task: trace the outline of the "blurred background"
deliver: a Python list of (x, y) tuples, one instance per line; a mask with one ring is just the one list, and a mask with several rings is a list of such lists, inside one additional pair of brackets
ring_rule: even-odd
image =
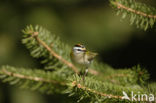
[[(40, 66), (37, 61), (30, 56), (28, 50), (21, 43), (22, 34), (21, 30), (27, 25), (31, 24), (36, 26), (36, 24), (41, 25), (60, 37), (63, 41), (72, 46), (77, 43), (81, 43), (85, 45), (90, 50), (98, 52), (99, 54), (98, 60), (101, 62), (106, 63), (117, 69), (120, 68), (128, 68), (140, 64), (144, 68), (148, 70), (150, 74), (150, 80), (155, 82), (156, 78), (155, 72), (156, 66), (155, 64), (156, 60), (156, 28), (148, 29), (146, 32), (142, 30), (138, 29), (134, 26), (130, 26), (128, 18), (123, 20), (122, 20), (120, 16), (116, 16), (116, 12), (110, 7), (109, 1), (103, 0), (52, 0), (54, 1), (46, 0), (1, 0), (0, 3), (0, 65), (10, 65), (20, 67), (26, 67), (31, 68)], [(21, 90), (3, 83), (2, 84), (0, 80), (0, 103), (52, 103), (56, 101), (58, 103), (63, 101), (63, 98), (66, 98), (66, 96), (54, 95), (45, 95), (35, 92)], [(140, 1), (153, 6), (156, 7), (156, 0), (138, 0)]]

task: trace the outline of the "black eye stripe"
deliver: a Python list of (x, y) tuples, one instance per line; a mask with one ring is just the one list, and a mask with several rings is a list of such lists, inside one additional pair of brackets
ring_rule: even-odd
[(77, 49), (79, 51), (83, 51), (81, 49)]
[(85, 51), (87, 50), (77, 49), (77, 51)]

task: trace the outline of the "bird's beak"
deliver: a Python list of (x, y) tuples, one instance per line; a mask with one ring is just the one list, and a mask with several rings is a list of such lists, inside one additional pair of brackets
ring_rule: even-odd
[(86, 49), (84, 48), (82, 48), (82, 51), (86, 52)]

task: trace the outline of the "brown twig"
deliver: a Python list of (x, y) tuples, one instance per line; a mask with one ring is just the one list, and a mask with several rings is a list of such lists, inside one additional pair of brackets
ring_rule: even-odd
[[(98, 95), (110, 98), (113, 98), (123, 100), (122, 96), (115, 95), (109, 94), (108, 94), (94, 90), (95, 89), (91, 89), (82, 85), (81, 84), (76, 82), (77, 81), (73, 81), (72, 84), (72, 86), (76, 86), (78, 88), (88, 91), (92, 93), (94, 93)], [(143, 100), (146, 101), (145, 97)]]
[(89, 92), (94, 93), (98, 95), (108, 97), (109, 98), (122, 99), (122, 96), (117, 96), (110, 94), (108, 94), (100, 92), (97, 91), (84, 86), (80, 84), (75, 81), (73, 81), (72, 84), (72, 86), (76, 86), (78, 88), (89, 91)]
[(156, 15), (153, 15), (147, 14), (143, 12), (135, 10), (131, 8), (125, 6), (117, 2), (114, 2), (114, 3), (117, 7), (118, 9), (122, 9), (121, 8), (126, 10), (130, 12), (132, 12), (136, 14), (141, 15), (145, 17), (153, 18), (156, 19)]
[(67, 61), (55, 52), (44, 42), (40, 39), (38, 37), (38, 32), (34, 32), (32, 35), (39, 43), (40, 44), (44, 47), (49, 51), (51, 55), (55, 56), (57, 59), (61, 61), (65, 64), (72, 69), (73, 69), (74, 72), (78, 74), (79, 74), (78, 69), (71, 63)]
[(28, 76), (16, 73), (14, 73), (10, 72), (5, 69), (3, 69), (0, 71), (6, 75), (19, 78), (22, 79), (26, 79), (30, 80), (43, 82), (50, 83), (58, 84), (63, 85), (67, 85), (63, 82), (59, 82), (54, 80), (49, 80), (38, 77), (36, 77)]

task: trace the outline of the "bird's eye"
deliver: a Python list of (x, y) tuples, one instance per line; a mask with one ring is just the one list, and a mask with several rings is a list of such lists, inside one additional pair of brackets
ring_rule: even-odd
[(83, 51), (81, 49), (77, 49), (77, 51)]

